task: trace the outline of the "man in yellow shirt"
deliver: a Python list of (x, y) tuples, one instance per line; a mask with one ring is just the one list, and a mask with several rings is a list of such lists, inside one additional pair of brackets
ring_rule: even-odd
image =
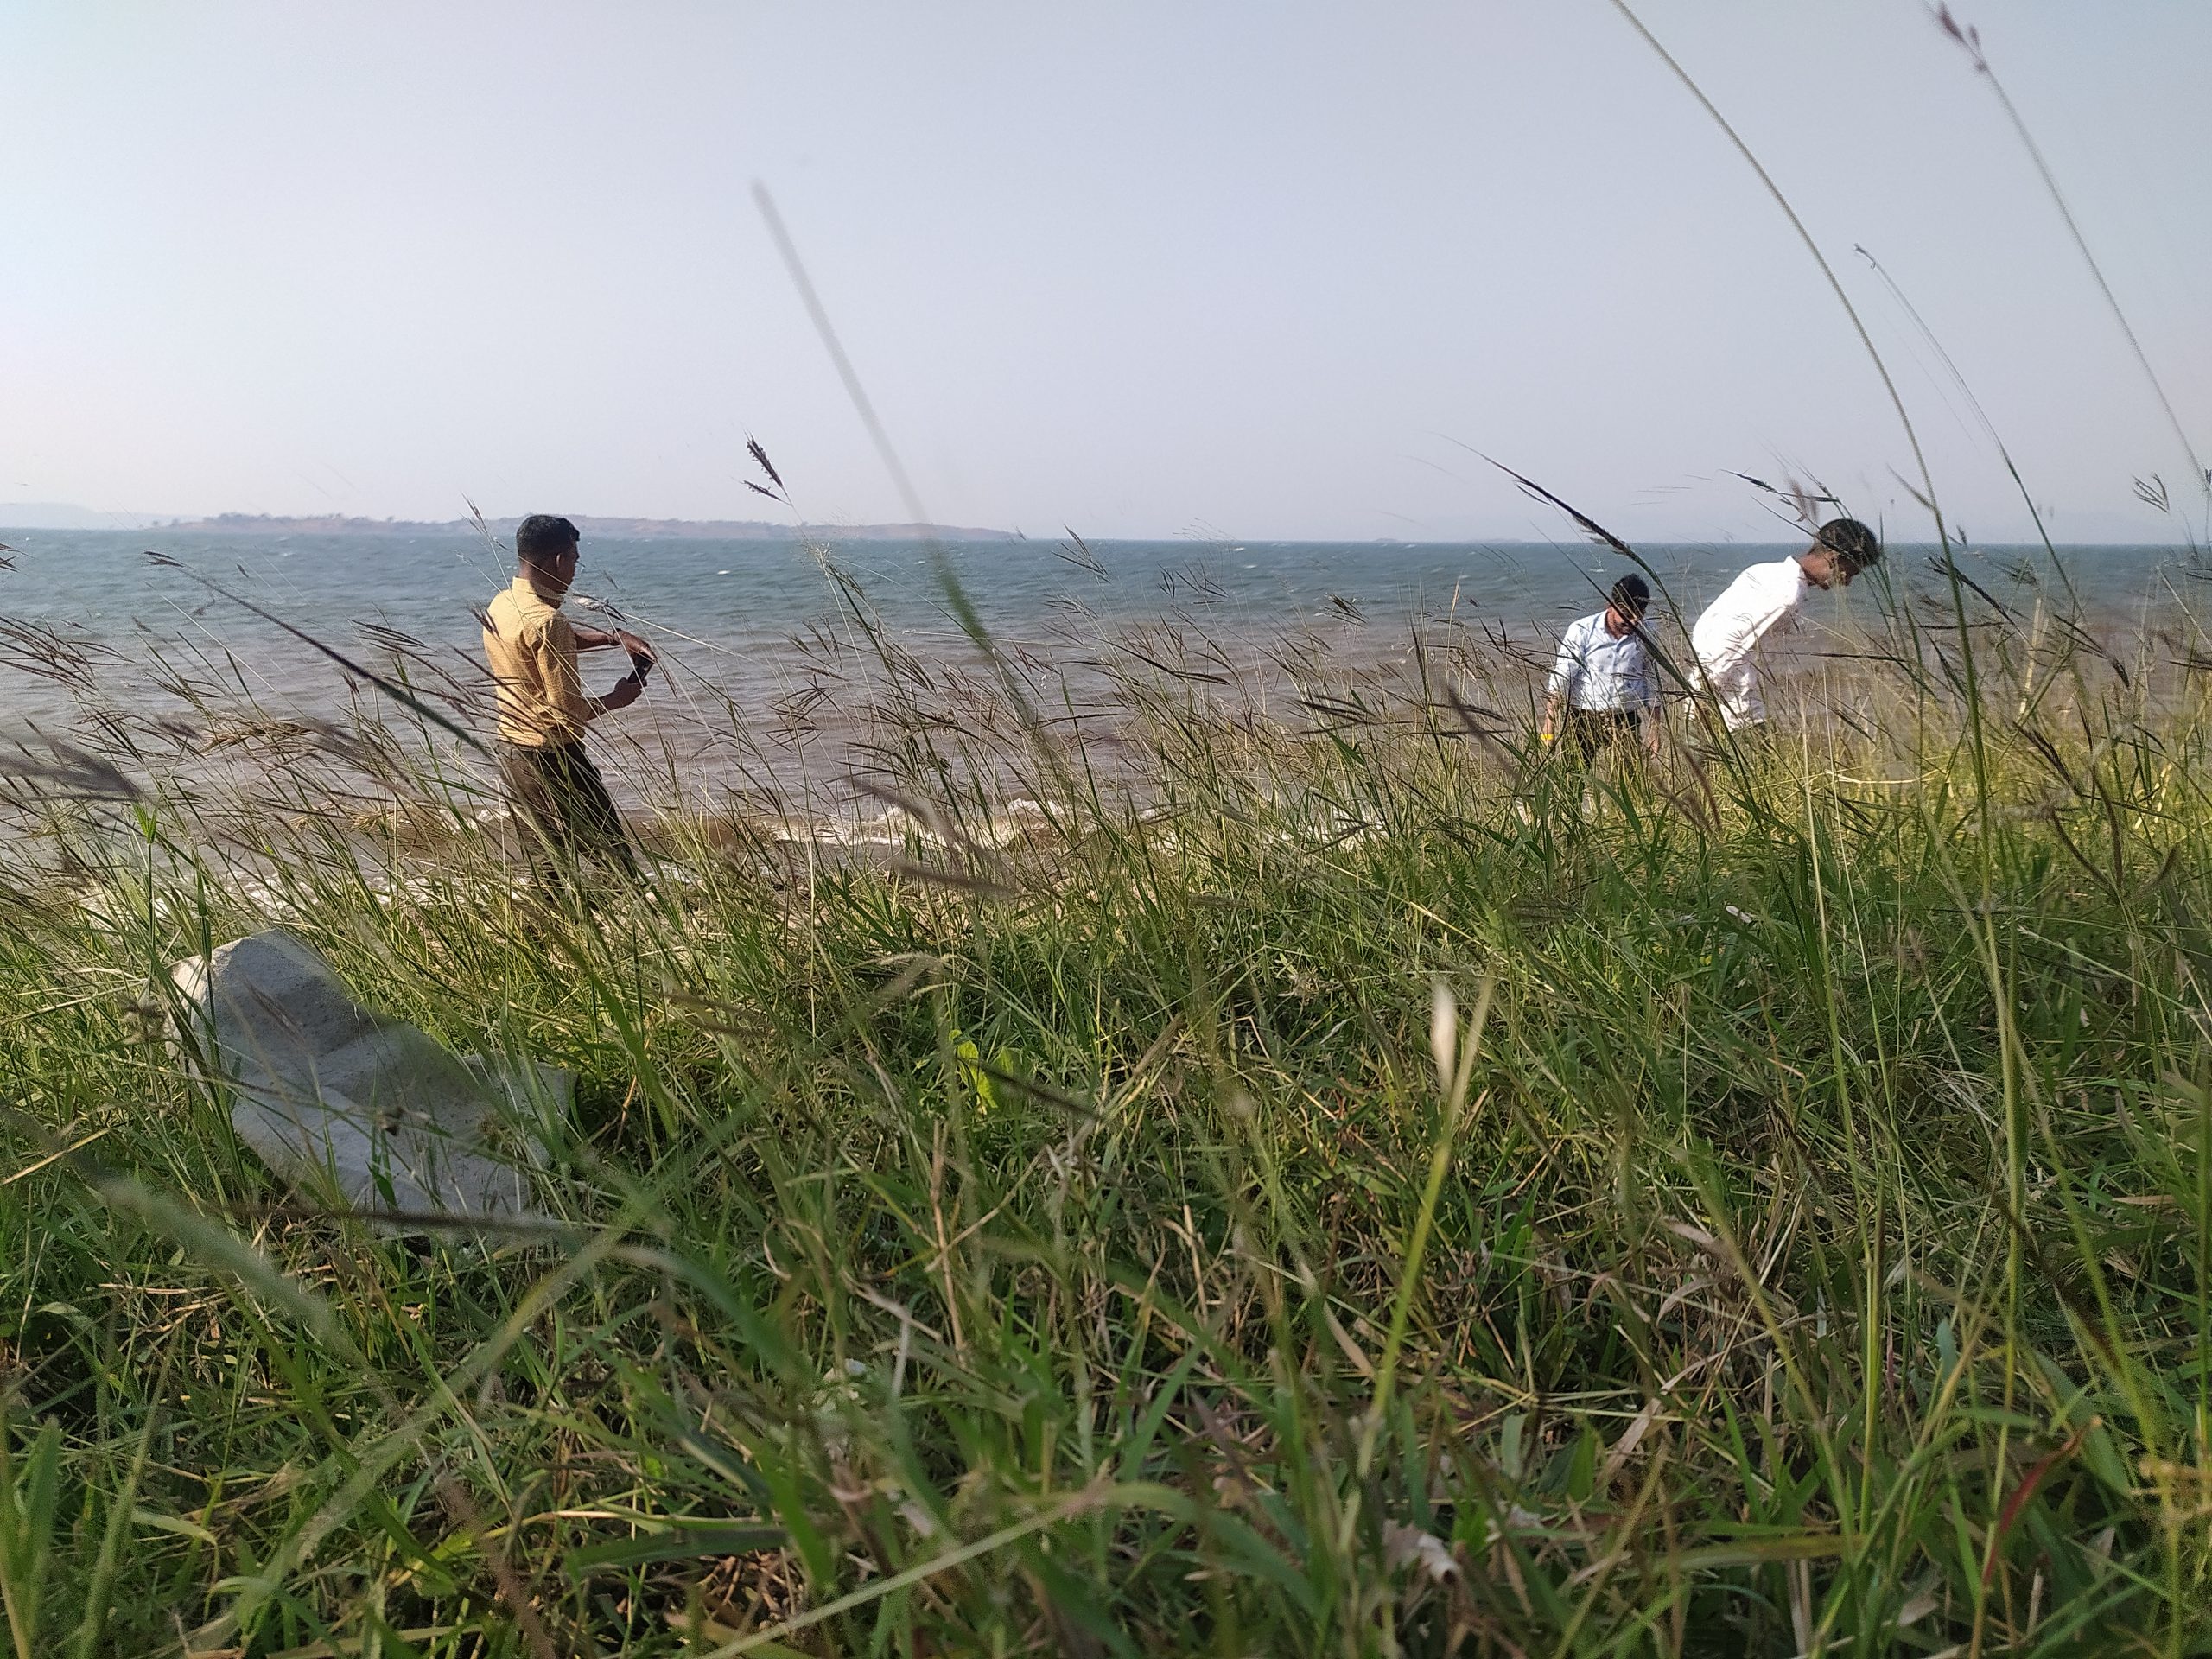
[[(519, 574), (486, 610), (483, 639), (487, 662), (494, 677), (500, 771), (536, 870), (566, 869), (582, 855), (602, 855), (634, 877), (638, 868), (620, 815), (582, 741), (585, 725), (598, 715), (636, 702), (656, 657), (648, 643), (632, 633), (575, 626), (558, 608), (577, 573), (580, 533), (566, 518), (537, 513), (523, 520), (514, 533)], [(632, 671), (602, 697), (586, 696), (578, 668), (579, 652), (616, 646), (627, 650)]]

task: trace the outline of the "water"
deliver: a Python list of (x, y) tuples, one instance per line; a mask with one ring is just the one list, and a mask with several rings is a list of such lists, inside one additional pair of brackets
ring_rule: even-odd
[[(13, 564), (0, 572), (0, 620), (32, 625), (89, 656), (101, 699), (143, 712), (175, 709), (156, 662), (194, 664), (196, 677), (282, 710), (327, 717), (346, 707), (348, 683), (340, 666), (238, 600), (360, 661), (377, 662), (375, 628), (392, 630), (466, 679), (480, 652), (475, 612), (512, 577), (508, 562), (472, 533), (213, 536), (162, 531), (1, 531)], [(1402, 648), (1411, 626), (1446, 619), (1536, 642), (1599, 603), (1599, 589), (1627, 567), (1613, 554), (1586, 544), (1285, 543), (1179, 541), (1092, 543), (1096, 569), (1051, 542), (952, 543), (944, 552), (995, 638), (1036, 664), (1077, 672), (1100, 640), (1149, 623), (1251, 654), (1285, 633), (1308, 630), (1347, 660)], [(592, 621), (615, 616), (661, 646), (671, 670), (651, 694), (664, 707), (707, 689), (744, 707), (770, 705), (807, 686), (821, 659), (808, 642), (849, 633), (830, 582), (798, 541), (587, 539), (572, 613)], [(833, 543), (833, 558), (859, 582), (893, 641), (926, 664), (974, 660), (921, 543)], [(2204, 566), (2171, 547), (2061, 549), (2088, 618), (2103, 627), (2135, 628), (2208, 596)], [(75, 697), (30, 639), (0, 635), (0, 734), (67, 721)], [(1673, 545), (1644, 550), (1677, 603), (1690, 614), (1746, 563), (1800, 550), (1794, 546)], [(1966, 555), (1961, 567), (1993, 595), (2018, 601), (2026, 569), (2050, 570), (2043, 550), (1998, 549)], [(1892, 548), (1888, 567), (1894, 588), (1930, 589), (1926, 549)], [(1824, 617), (1879, 601), (1863, 583), (1847, 600), (1815, 600)], [(588, 685), (602, 688), (622, 671), (619, 658), (587, 658)]]

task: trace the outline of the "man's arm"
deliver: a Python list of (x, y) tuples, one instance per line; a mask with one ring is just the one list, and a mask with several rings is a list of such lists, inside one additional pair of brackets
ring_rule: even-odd
[(603, 630), (571, 623), (569, 626), (578, 650), (594, 650), (620, 646), (632, 655), (651, 662), (657, 662), (657, 654), (649, 643), (640, 637), (626, 630)]
[(1656, 756), (1659, 752), (1663, 728), (1662, 691), (1658, 668), (1647, 638), (1638, 627), (1638, 674), (1637, 694), (1642, 709), (1643, 733), (1649, 752)]
[(1547, 742), (1554, 740), (1560, 712), (1568, 705), (1573, 690), (1579, 686), (1584, 672), (1583, 648), (1580, 622), (1571, 625), (1562, 636), (1560, 649), (1547, 685), (1541, 740)]
[(575, 656), (583, 646), (581, 632), (566, 617), (556, 613), (546, 626), (539, 647), (545, 658), (546, 683), (552, 688), (562, 719), (580, 734), (584, 725), (600, 715), (633, 703), (643, 691), (642, 679), (635, 670), (601, 697), (584, 694)]
[(588, 718), (626, 707), (638, 700), (643, 690), (643, 682), (639, 674), (634, 671), (620, 681), (604, 696), (585, 699)]
[(1756, 609), (1740, 613), (1727, 619), (1728, 631), (1726, 639), (1713, 643), (1710, 655), (1700, 654), (1700, 664), (1708, 677), (1716, 680), (1746, 660), (1768, 632), (1795, 608), (1795, 597), (1764, 602)]

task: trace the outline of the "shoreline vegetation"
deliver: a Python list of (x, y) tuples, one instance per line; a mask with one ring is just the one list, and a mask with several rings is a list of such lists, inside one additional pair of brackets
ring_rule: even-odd
[[(825, 550), (852, 770), (887, 830), (866, 858), (769, 830), (819, 798), (803, 739), (689, 681), (691, 712), (765, 763), (738, 810), (690, 810), (683, 750), (636, 754), (652, 879), (552, 911), (518, 896), (473, 742), (481, 711), (396, 642), (342, 648), (359, 696), (343, 722), (254, 709), (216, 660), (175, 678), (182, 715), (119, 710), (84, 664), (75, 723), (6, 757), (0, 888), (0, 1589), (17, 1655), (1058, 1654), (2190, 1653), (2212, 1638), (2212, 720), (2205, 637), (2183, 603), (2127, 640), (2085, 626), (2057, 569), (2002, 604), (1939, 560), (1923, 583), (1882, 566), (1859, 645), (1803, 663), (1771, 731), (1734, 741), (1682, 708), (1659, 761), (1579, 766), (1535, 744), (1528, 662), (1474, 633), (1384, 679), (1286, 646), (1262, 688), (1188, 630), (1097, 641), (1110, 710), (1073, 719), (1052, 667), (991, 649), (929, 664), (902, 652)], [(271, 925), (313, 944), (365, 1001), (463, 1051), (572, 1068), (577, 1103), (535, 1178), (550, 1229), (404, 1238), (272, 1181), (176, 1051), (168, 965)]]

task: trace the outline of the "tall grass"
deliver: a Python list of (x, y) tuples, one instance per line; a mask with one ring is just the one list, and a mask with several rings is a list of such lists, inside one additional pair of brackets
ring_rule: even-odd
[[(243, 706), (190, 664), (171, 666), (172, 715), (104, 706), (92, 674), (80, 729), (16, 760), (1, 929), (0, 1585), (16, 1654), (1751, 1653), (2206, 1649), (2212, 1096), (2207, 710), (2187, 630), (2098, 656), (2056, 599), (1961, 603), (1939, 556), (1934, 601), (1898, 581), (1867, 650), (1815, 664), (1769, 743), (1724, 746), (1688, 720), (1662, 763), (1578, 768), (1534, 753), (1525, 671), (1471, 630), (1421, 629), (1393, 675), (1343, 676), (1287, 629), (1264, 664), (1176, 625), (1090, 644), (1096, 678), (1080, 696), (1009, 657), (983, 677), (903, 658), (842, 572), (847, 626), (822, 652), (902, 846), (871, 859), (817, 838), (813, 706), (764, 717), (682, 681), (694, 735), (632, 768), (660, 800), (652, 885), (563, 907), (517, 892), (480, 777), (421, 711), (474, 695), (391, 637), (344, 646), (388, 685), (342, 726)], [(369, 1000), (461, 1048), (556, 1059), (581, 1079), (575, 1122), (554, 1124), (541, 1201), (557, 1225), (500, 1237), (397, 1237), (276, 1187), (167, 1044), (168, 963), (279, 923), (314, 942)], [(696, 754), (747, 786), (702, 813)], [(1967, 687), (1980, 702), (1985, 784), (1968, 746)]]

